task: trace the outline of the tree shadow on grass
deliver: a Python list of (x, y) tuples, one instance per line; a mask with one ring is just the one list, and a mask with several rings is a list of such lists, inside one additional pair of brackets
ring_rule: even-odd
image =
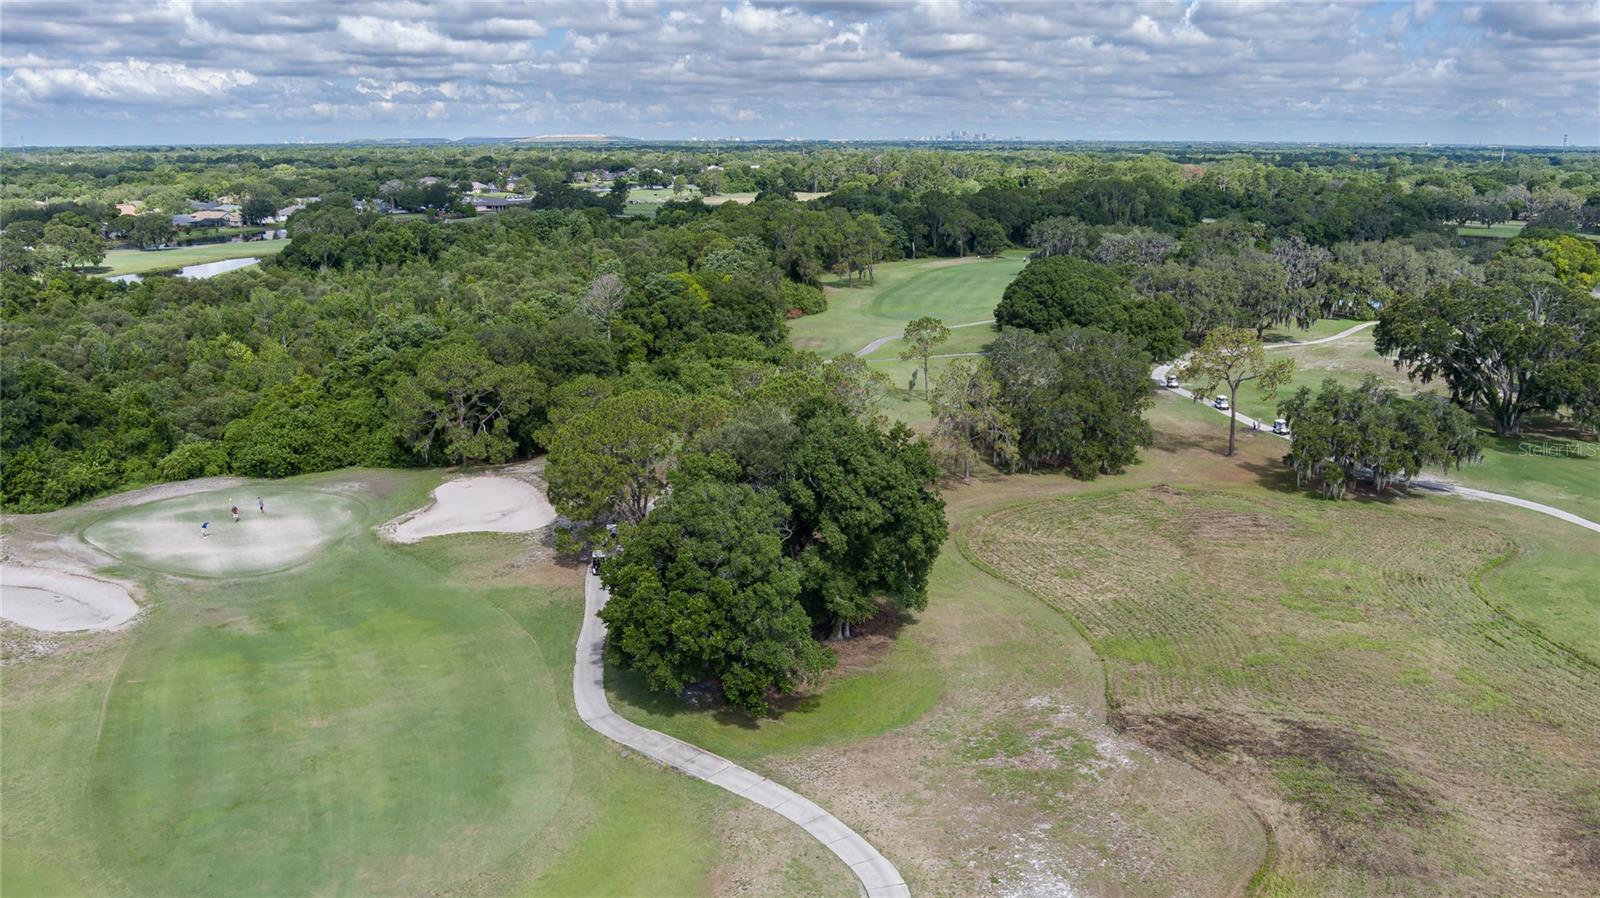
[(719, 723), (748, 730), (758, 729), (761, 720), (777, 720), (788, 714), (813, 712), (817, 710), (833, 676), (863, 672), (875, 664), (891, 648), (903, 629), (917, 621), (913, 614), (885, 601), (876, 616), (853, 627), (853, 636), (847, 640), (828, 639), (830, 629), (820, 628), (813, 632), (822, 644), (834, 650), (838, 663), (818, 682), (789, 695), (769, 694), (769, 713), (759, 718), (727, 705), (721, 696), (721, 684), (712, 678), (691, 684), (678, 693), (652, 691), (642, 674), (625, 668), (608, 649), (606, 657), (606, 684), (611, 695), (617, 702), (650, 714), (670, 718), (686, 715), (711, 715)]
[(1189, 434), (1162, 429), (1156, 431), (1154, 443), (1150, 448), (1154, 451), (1166, 454), (1178, 454), (1195, 451), (1215, 450), (1215, 439), (1197, 434)]
[[(1240, 459), (1239, 463), (1241, 468), (1255, 474), (1260, 485), (1271, 492), (1289, 495), (1297, 495), (1309, 498), (1320, 498), (1319, 488), (1313, 484), (1297, 484), (1293, 469), (1281, 462), (1263, 462)], [(1340, 501), (1366, 505), (1378, 505), (1395, 507), (1425, 498), (1430, 493), (1426, 490), (1396, 485), (1392, 486), (1380, 493), (1375, 490), (1370, 481), (1361, 481), (1349, 487)]]

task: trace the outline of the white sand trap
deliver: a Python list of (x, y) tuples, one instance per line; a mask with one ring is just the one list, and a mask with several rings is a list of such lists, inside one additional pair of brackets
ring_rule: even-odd
[(454, 533), (481, 532), (521, 533), (536, 530), (551, 524), (557, 516), (543, 491), (524, 481), (503, 476), (474, 476), (444, 483), (435, 490), (433, 504), (384, 529), (386, 536), (396, 542), (411, 543), (429, 537)]
[[(83, 534), (86, 541), (110, 554), (150, 568), (183, 575), (211, 577), (250, 576), (286, 569), (311, 559), (326, 546), (353, 531), (362, 514), (361, 504), (348, 497), (312, 490), (278, 488), (265, 495), (266, 513), (259, 512), (255, 493), (247, 494), (242, 490), (204, 492), (145, 504), (114, 514), (89, 526)], [(228, 512), (230, 494), (240, 506), (241, 520), (235, 523)], [(202, 537), (200, 523), (209, 521), (210, 537)]]
[(0, 617), (34, 630), (58, 632), (107, 629), (119, 626), (133, 618), (139, 609), (126, 590), (113, 583), (82, 576), (44, 569), (7, 564), (0, 567)]

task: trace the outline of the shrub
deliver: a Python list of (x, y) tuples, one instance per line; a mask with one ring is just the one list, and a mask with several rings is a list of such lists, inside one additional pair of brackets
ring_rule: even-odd
[(824, 292), (819, 288), (785, 279), (780, 284), (780, 298), (784, 309), (796, 310), (805, 315), (813, 315), (826, 311), (828, 306)]

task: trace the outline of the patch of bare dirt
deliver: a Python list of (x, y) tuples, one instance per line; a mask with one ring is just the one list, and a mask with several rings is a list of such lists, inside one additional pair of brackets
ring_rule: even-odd
[(1600, 788), (1594, 791), (1573, 796), (1554, 809), (1554, 815), (1560, 822), (1560, 831), (1557, 841), (1557, 852), (1568, 866), (1588, 876), (1600, 879)]
[(1255, 720), (1230, 712), (1169, 712), (1123, 717), (1125, 732), (1153, 748), (1184, 760), (1247, 792), (1264, 790), (1294, 808), (1293, 822), (1280, 819), (1279, 825), (1303, 826), (1325, 855), (1381, 875), (1424, 879), (1438, 872), (1429, 858), (1395, 835), (1436, 829), (1449, 819), (1439, 796), (1396, 756), (1374, 746), (1348, 729), (1288, 718)]
[(910, 620), (910, 616), (900, 609), (886, 603), (873, 618), (853, 625), (851, 638), (845, 639), (826, 639), (823, 643), (834, 651), (837, 661), (836, 667), (828, 676), (837, 676), (864, 671), (878, 664), (893, 645), (897, 634)]

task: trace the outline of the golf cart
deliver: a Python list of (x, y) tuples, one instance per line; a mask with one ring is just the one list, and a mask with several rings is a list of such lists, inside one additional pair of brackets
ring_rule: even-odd
[(605, 552), (601, 550), (594, 550), (591, 555), (590, 566), (590, 573), (597, 576), (599, 575), (602, 563), (607, 556)]
[(1276, 418), (1272, 425), (1272, 433), (1279, 435), (1289, 435), (1289, 425), (1285, 418)]
[(1213, 405), (1217, 410), (1228, 411), (1230, 408), (1230, 403), (1228, 397), (1222, 394), (1217, 394), (1214, 399)]
[(1180, 385), (1177, 377), (1174, 373), (1168, 372), (1165, 377), (1165, 386), (1168, 388), (1176, 388)]

